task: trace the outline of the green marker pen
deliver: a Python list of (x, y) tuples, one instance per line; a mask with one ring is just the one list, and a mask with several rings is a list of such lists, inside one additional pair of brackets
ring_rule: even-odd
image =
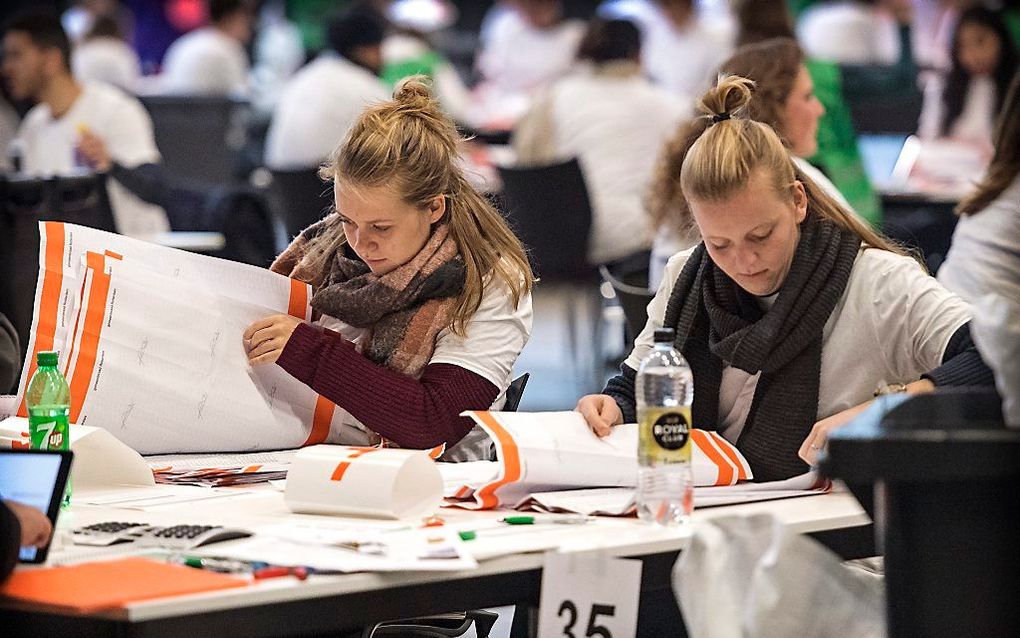
[(532, 516), (508, 516), (501, 519), (503, 523), (514, 525), (530, 525), (535, 523), (535, 518)]

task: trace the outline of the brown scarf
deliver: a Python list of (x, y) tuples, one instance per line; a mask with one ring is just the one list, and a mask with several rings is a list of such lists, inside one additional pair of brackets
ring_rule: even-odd
[(361, 343), (362, 352), (370, 361), (418, 379), (433, 354), (438, 333), (448, 327), (457, 298), (464, 289), (465, 267), (446, 223), (437, 225), (423, 248), (410, 261), (381, 276), (373, 274), (365, 262), (337, 251), (334, 258), (323, 263), (316, 263), (315, 256), (308, 251), (309, 243), (324, 232), (338, 226), (335, 216), (331, 216), (304, 230), (273, 263), (271, 270), (311, 284), (315, 290), (311, 302), (313, 309), (355, 327), (371, 329), (370, 337)]
[(796, 454), (817, 419), (822, 349), (822, 330), (844, 291), (861, 244), (859, 236), (810, 213), (801, 225), (801, 236), (788, 274), (773, 306), (764, 313), (754, 299), (713, 263), (702, 243), (694, 250), (673, 287), (663, 324), (676, 329), (676, 344), (691, 366), (694, 377), (693, 422), (701, 429), (717, 429), (719, 388), (725, 363), (751, 374), (761, 371), (747, 419), (735, 445), (750, 463), (756, 481), (780, 480), (806, 472), (809, 468)]

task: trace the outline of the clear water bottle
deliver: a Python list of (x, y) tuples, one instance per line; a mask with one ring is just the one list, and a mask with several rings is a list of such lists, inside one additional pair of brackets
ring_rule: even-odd
[(637, 417), (639, 426), (638, 461), (639, 469), (636, 497), (638, 515), (641, 520), (662, 525), (678, 525), (688, 521), (693, 507), (693, 487), (691, 465), (691, 408), (693, 400), (693, 377), (690, 367), (673, 345), (675, 334), (672, 328), (662, 328), (655, 331), (653, 350), (641, 361), (636, 379)]
[[(40, 352), (37, 356), (37, 368), (28, 385), (26, 397), (29, 420), (31, 447), (37, 449), (70, 450), (69, 416), (70, 402), (69, 386), (58, 368), (58, 356), (56, 352)], [(66, 509), (70, 504), (71, 488), (69, 481), (60, 506)]]

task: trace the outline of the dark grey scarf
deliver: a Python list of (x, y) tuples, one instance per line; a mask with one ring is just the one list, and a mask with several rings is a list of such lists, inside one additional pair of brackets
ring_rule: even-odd
[(756, 481), (780, 480), (806, 472), (808, 468), (797, 453), (817, 419), (823, 328), (845, 288), (862, 240), (855, 234), (810, 213), (801, 225), (801, 235), (789, 272), (772, 307), (763, 313), (754, 297), (742, 289), (713, 263), (702, 243), (695, 249), (674, 285), (665, 314), (664, 326), (676, 328), (676, 343), (691, 366), (694, 376), (693, 422), (698, 429), (718, 429), (718, 406), (722, 369), (726, 363), (752, 374), (761, 371), (748, 417), (736, 444), (751, 466)]

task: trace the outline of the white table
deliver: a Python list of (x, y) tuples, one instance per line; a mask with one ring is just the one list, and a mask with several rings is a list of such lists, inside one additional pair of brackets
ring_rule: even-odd
[[(121, 608), (84, 616), (67, 616), (39, 607), (0, 601), (5, 626), (17, 629), (12, 635), (200, 636), (209, 635), (275, 636), (338, 633), (376, 621), (511, 604), (535, 607), (538, 601), (543, 560), (540, 550), (485, 558), (514, 549), (503, 536), (486, 545), (483, 533), (469, 546), (481, 561), (477, 569), (459, 572), (363, 573), (334, 576), (314, 576), (303, 582), (289, 578), (268, 580), (244, 588), (133, 603)], [(670, 573), (678, 552), (685, 546), (690, 531), (648, 527), (632, 519), (601, 519), (581, 525), (535, 526), (533, 533), (512, 537), (518, 540), (554, 535), (537, 545), (557, 546), (564, 550), (600, 549), (613, 556), (637, 557), (644, 561), (639, 634), (654, 635), (670, 626), (675, 634), (679, 616), (670, 586)], [(242, 498), (200, 502), (186, 508), (157, 513), (85, 506), (73, 509), (75, 526), (110, 520), (137, 520), (156, 523), (215, 523), (239, 526), (304, 517), (288, 513), (279, 492), (263, 490)], [(805, 533), (843, 533), (868, 536), (870, 521), (855, 499), (845, 492), (697, 510), (695, 520), (726, 515), (771, 512), (794, 531)], [(440, 512), (447, 524), (460, 528), (483, 524), (503, 516), (505, 512), (471, 512), (447, 509)]]

